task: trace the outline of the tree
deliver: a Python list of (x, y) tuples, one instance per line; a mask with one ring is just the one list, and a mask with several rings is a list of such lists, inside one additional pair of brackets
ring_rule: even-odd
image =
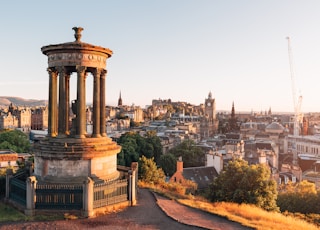
[(135, 135), (134, 133), (129, 132), (127, 133), (126, 133), (119, 138), (118, 143), (122, 147), (120, 152), (117, 157), (117, 163), (120, 165), (128, 166), (128, 168), (131, 164), (131, 162), (138, 161), (139, 157), (138, 147)]
[(248, 162), (238, 159), (229, 162), (219, 175), (214, 181), (211, 187), (210, 196), (213, 201), (223, 201), (239, 203), (246, 203), (253, 204), (259, 207), (263, 208), (267, 210), (277, 210), (276, 200), (277, 196), (277, 191), (276, 182), (270, 178), (270, 170), (266, 166), (261, 164), (253, 165), (248, 165)]
[(204, 151), (199, 147), (197, 146), (193, 140), (184, 140), (182, 143), (171, 149), (168, 152), (172, 154), (177, 158), (181, 156), (185, 167), (192, 167), (203, 166), (204, 159), (205, 155)]
[(22, 153), (29, 152), (30, 148), (30, 143), (27, 135), (22, 132), (18, 130), (5, 130), (0, 133), (0, 149), (9, 149), (14, 151), (18, 153)]
[(159, 165), (163, 170), (166, 176), (167, 175), (172, 176), (176, 171), (176, 165), (177, 159), (173, 154), (167, 153), (169, 154), (165, 154), (160, 157)]
[(149, 159), (144, 156), (142, 156), (139, 160), (139, 175), (141, 180), (147, 183), (153, 183), (157, 184), (162, 183), (165, 181), (165, 175), (162, 169), (161, 168), (157, 168), (156, 163), (155, 163), (153, 158)]
[(279, 193), (277, 203), (279, 207), (282, 212), (286, 211), (293, 212), (293, 213), (297, 212), (305, 214), (311, 213), (315, 213), (319, 214), (320, 212), (319, 204), (320, 198), (320, 192), (316, 190), (315, 184), (304, 180), (296, 184), (292, 184), (286, 185), (285, 189)]
[(133, 132), (127, 132), (119, 138), (118, 143), (122, 148), (121, 152), (117, 155), (118, 165), (130, 166), (132, 161), (138, 161), (139, 157), (144, 156), (148, 158), (153, 158), (158, 162), (162, 153), (162, 147), (160, 138), (156, 136), (153, 132), (147, 132), (146, 136), (142, 137), (139, 133)]
[[(148, 158), (153, 157), (154, 157), (155, 162), (158, 164), (161, 156), (162, 156), (163, 152), (163, 148), (161, 143), (161, 139), (158, 137), (156, 132), (154, 131), (148, 131), (146, 134), (146, 141), (149, 146), (149, 152), (150, 151), (152, 151), (152, 155)], [(147, 149), (148, 151), (148, 148), (146, 148)]]

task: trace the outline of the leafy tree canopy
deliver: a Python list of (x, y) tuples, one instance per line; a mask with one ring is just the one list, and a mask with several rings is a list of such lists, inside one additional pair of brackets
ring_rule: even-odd
[(139, 175), (141, 180), (147, 183), (156, 183), (154, 184), (163, 183), (165, 180), (165, 175), (162, 169), (161, 168), (157, 168), (156, 164), (153, 158), (147, 158), (144, 156), (142, 156), (139, 160)]
[(30, 143), (27, 135), (22, 132), (18, 130), (5, 130), (0, 133), (0, 149), (10, 149), (18, 153), (22, 153), (29, 152), (30, 148)]
[(177, 158), (181, 156), (185, 167), (192, 167), (203, 166), (204, 159), (205, 155), (205, 153), (200, 147), (196, 146), (195, 142), (192, 140), (184, 140), (182, 143), (171, 149), (168, 152), (172, 154)]
[(160, 159), (159, 164), (161, 168), (162, 168), (166, 175), (172, 176), (176, 171), (177, 158), (172, 154), (168, 153), (161, 156)]
[(211, 188), (211, 199), (215, 201), (223, 201), (239, 203), (246, 203), (253, 204), (259, 207), (263, 208), (267, 210), (277, 210), (276, 200), (277, 196), (277, 189), (276, 182), (270, 178), (270, 170), (266, 166), (261, 164), (253, 165), (249, 165), (246, 161), (238, 159), (229, 162), (214, 181)]
[(320, 209), (319, 205), (320, 199), (320, 191), (317, 191), (315, 184), (304, 180), (300, 182), (295, 184), (288, 183), (290, 184), (285, 185), (285, 189), (280, 192), (278, 196), (277, 203), (281, 211), (288, 211), (294, 213), (296, 212), (305, 214), (312, 213), (320, 214)]
[(131, 162), (138, 161), (140, 156), (145, 156), (148, 158), (154, 158), (158, 162), (162, 153), (162, 147), (160, 138), (156, 136), (156, 134), (152, 132), (147, 132), (145, 138), (138, 133), (134, 132), (127, 132), (119, 138), (118, 143), (122, 148), (121, 152), (119, 153), (117, 158), (119, 165), (130, 166)]

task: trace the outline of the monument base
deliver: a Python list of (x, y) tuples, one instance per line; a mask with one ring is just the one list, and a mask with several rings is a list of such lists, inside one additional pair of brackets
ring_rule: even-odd
[(50, 183), (66, 183), (70, 184), (83, 182), (85, 180), (89, 177), (98, 180), (108, 181), (118, 179), (120, 174), (117, 170), (117, 155), (122, 148), (114, 142), (109, 137), (89, 138), (50, 138), (50, 137), (41, 141), (35, 148), (34, 173), (38, 180)]

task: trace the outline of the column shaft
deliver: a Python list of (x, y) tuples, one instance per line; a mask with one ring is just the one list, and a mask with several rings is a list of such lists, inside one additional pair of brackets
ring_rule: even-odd
[(86, 94), (85, 85), (86, 71), (85, 73), (86, 68), (82, 66), (77, 66), (77, 93), (77, 111), (76, 118), (77, 116), (76, 129), (76, 136), (80, 138), (85, 138), (86, 130)]
[(105, 107), (106, 101), (105, 87), (106, 81), (105, 82), (106, 76), (107, 71), (106, 70), (102, 70), (101, 72), (100, 85), (100, 132), (102, 136), (107, 136), (106, 131), (106, 111)]
[(56, 124), (57, 118), (56, 120), (57, 110), (57, 73), (54, 69), (48, 68), (47, 70), (49, 74), (49, 99), (48, 108), (49, 112), (48, 119), (48, 135), (49, 137), (53, 137), (57, 135), (57, 128)]
[(94, 83), (93, 94), (93, 131), (92, 136), (94, 137), (98, 137), (102, 136), (100, 134), (100, 75), (101, 69), (96, 68), (93, 72)]
[(60, 67), (59, 69), (58, 67), (59, 75), (59, 109), (58, 114), (59, 112), (58, 123), (58, 135), (63, 136), (67, 135), (66, 134), (66, 91), (66, 71), (64, 67)]
[(69, 123), (70, 105), (70, 73), (67, 73), (66, 77), (65, 75), (65, 134), (68, 135), (70, 134)]

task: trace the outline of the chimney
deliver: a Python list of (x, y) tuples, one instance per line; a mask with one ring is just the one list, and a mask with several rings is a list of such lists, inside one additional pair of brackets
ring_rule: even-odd
[(183, 164), (182, 157), (180, 156), (177, 162), (177, 168), (176, 172), (183, 172)]

